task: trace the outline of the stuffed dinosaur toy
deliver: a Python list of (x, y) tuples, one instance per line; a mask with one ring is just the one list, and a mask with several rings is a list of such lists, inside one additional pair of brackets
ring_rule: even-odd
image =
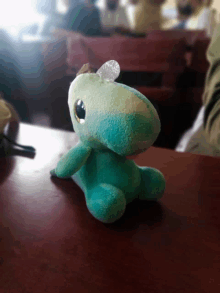
[(83, 73), (78, 75), (70, 85), (68, 97), (68, 103), (72, 122), (75, 131), (79, 138), (79, 143), (60, 159), (55, 169), (51, 171), (51, 175), (61, 178), (67, 178), (72, 177), (75, 182), (79, 185), (85, 194), (86, 204), (90, 212), (95, 218), (104, 223), (112, 223), (119, 219), (124, 214), (127, 204), (136, 199), (143, 200), (157, 200), (162, 197), (165, 189), (165, 180), (163, 174), (158, 170), (154, 168), (137, 166), (132, 157), (147, 150), (155, 141), (160, 131), (160, 121), (156, 110), (148, 99), (138, 91), (128, 86), (113, 81), (119, 76), (120, 70), (119, 64), (116, 61), (112, 60), (107, 62), (95, 73)]

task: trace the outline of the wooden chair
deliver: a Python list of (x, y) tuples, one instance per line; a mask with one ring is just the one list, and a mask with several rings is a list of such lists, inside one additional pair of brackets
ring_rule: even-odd
[(190, 69), (196, 71), (194, 72), (206, 73), (209, 67), (209, 65), (208, 61), (206, 57), (207, 50), (210, 43), (210, 38), (199, 38), (195, 43), (192, 49), (193, 57), (191, 63), (189, 67)]
[(182, 39), (178, 39), (167, 40), (165, 39), (152, 41), (147, 39), (135, 39), (122, 37), (104, 38), (100, 38), (82, 37), (78, 39), (69, 37), (68, 40), (68, 56), (67, 60), (69, 68), (81, 67), (85, 63), (90, 63), (91, 66), (97, 69), (104, 63), (109, 60), (115, 60), (119, 62), (122, 71), (143, 72), (158, 72), (163, 74), (162, 86), (171, 88), (173, 89), (176, 81), (176, 77), (185, 67), (185, 62), (183, 55), (186, 50), (186, 42)]
[(175, 92), (175, 87), (177, 76), (182, 73), (185, 67), (185, 61), (183, 57), (186, 50), (186, 42), (182, 39), (171, 39), (169, 40), (165, 39), (152, 41), (147, 39), (133, 39), (121, 37), (107, 38), (90, 38), (92, 37), (76, 39), (68, 37), (68, 64), (70, 68), (80, 67), (85, 63), (90, 63), (91, 66), (97, 69), (105, 62), (112, 59), (118, 61), (122, 71), (139, 72), (150, 72), (163, 74), (161, 86), (156, 88), (143, 86), (137, 87), (141, 92), (148, 93), (155, 100), (162, 102), (167, 102), (168, 98)]
[(209, 67), (209, 63), (207, 59), (206, 55), (210, 41), (210, 38), (201, 38), (197, 40), (192, 48), (192, 56), (190, 64), (187, 66), (183, 75), (184, 83), (181, 88), (177, 91), (180, 97), (180, 101), (179, 108), (176, 113), (175, 123), (176, 128), (178, 124), (179, 139), (186, 129), (191, 127), (202, 105), (202, 96), (204, 91), (204, 87), (206, 75)]
[(184, 38), (189, 46), (192, 46), (196, 41), (198, 39), (206, 37), (206, 33), (205, 30), (195, 30), (175, 29), (171, 29), (169, 30), (155, 30), (150, 32), (147, 36), (148, 39), (155, 39), (159, 38), (172, 39), (177, 39)]
[(64, 35), (64, 37), (57, 40), (47, 41), (49, 42), (44, 42), (42, 45), (42, 59), (44, 64), (45, 74), (45, 84), (49, 84), (52, 82), (62, 78), (66, 75), (67, 65), (67, 45), (66, 38)]
[(186, 64), (189, 65), (191, 64), (192, 54), (192, 50), (196, 41), (202, 39), (206, 38), (206, 31), (204, 30), (188, 30), (182, 29), (178, 30), (176, 29), (172, 29), (170, 30), (157, 30), (153, 31), (148, 34), (147, 38), (151, 40), (160, 39), (166, 39), (164, 40), (171, 39), (179, 39), (184, 38), (187, 44), (187, 49), (185, 53)]
[[(76, 37), (75, 34), (69, 34), (67, 41), (67, 48), (68, 52), (67, 63), (69, 68), (69, 72), (74, 71), (75, 73), (76, 69), (80, 69), (82, 65), (89, 62), (92, 65), (98, 68), (105, 62), (111, 59), (120, 61), (120, 64), (122, 71), (143, 72), (150, 72), (153, 65), (153, 72), (163, 72), (167, 70), (169, 66), (166, 60), (173, 48), (181, 39), (170, 40), (164, 39), (154, 41), (154, 45), (149, 39), (143, 38), (112, 37), (110, 38), (106, 37), (102, 38), (84, 37)], [(180, 59), (176, 58), (177, 68), (184, 58)], [(155, 51), (159, 49), (160, 53), (159, 54)], [(178, 47), (182, 49), (182, 44)]]
[(50, 119), (51, 127), (72, 130), (72, 125), (69, 113), (68, 104), (67, 105), (68, 92), (70, 83), (73, 79), (73, 77), (67, 75), (67, 45), (66, 36), (64, 35), (56, 40), (49, 41), (42, 44), (42, 58), (44, 65), (44, 83), (43, 88), (44, 90), (40, 97), (42, 102), (40, 104), (37, 100), (34, 105), (34, 109), (39, 112), (39, 103), (41, 107), (45, 106), (43, 111), (47, 113)]
[(193, 47), (192, 52), (192, 58), (191, 63), (187, 68), (187, 73), (190, 73), (191, 78), (193, 79), (189, 80), (188, 87), (187, 102), (191, 104), (191, 118), (193, 121), (198, 111), (202, 104), (202, 94), (203, 94), (206, 75), (209, 67), (209, 63), (206, 56), (207, 54), (208, 47), (210, 43), (210, 39), (208, 38), (201, 38), (196, 41)]

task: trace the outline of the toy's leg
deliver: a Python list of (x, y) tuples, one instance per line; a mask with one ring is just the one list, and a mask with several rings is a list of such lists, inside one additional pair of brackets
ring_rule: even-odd
[(164, 192), (166, 183), (163, 174), (158, 170), (154, 168), (146, 167), (138, 167), (140, 168), (141, 176), (141, 191), (139, 195), (139, 199), (144, 200), (156, 200), (162, 197), (162, 196)]
[(87, 206), (92, 215), (96, 218), (102, 222), (107, 223), (112, 223), (119, 219), (123, 214), (125, 210), (126, 206), (126, 202), (124, 194), (121, 190), (111, 185), (107, 184), (100, 184), (100, 185), (96, 187), (91, 190), (87, 191), (86, 196), (86, 200)]

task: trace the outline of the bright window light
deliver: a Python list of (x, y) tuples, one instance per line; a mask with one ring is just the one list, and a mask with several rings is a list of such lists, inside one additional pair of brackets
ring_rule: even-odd
[(56, 1), (57, 5), (57, 11), (60, 13), (65, 14), (67, 12), (67, 8), (64, 4), (62, 0), (58, 0)]
[(45, 20), (45, 16), (38, 13), (36, 10), (34, 5), (36, 0), (8, 0), (4, 1), (0, 0), (0, 10), (1, 14), (0, 21), (0, 28), (4, 28), (5, 29), (11, 34), (15, 37), (22, 28), (35, 23), (41, 23)]
[(0, 22), (0, 27), (5, 27), (21, 25), (26, 25), (31, 24), (37, 22), (42, 19), (42, 15), (38, 14), (34, 6), (35, 1), (27, 0), (7, 0), (5, 1), (0, 1), (0, 9), (1, 13)]

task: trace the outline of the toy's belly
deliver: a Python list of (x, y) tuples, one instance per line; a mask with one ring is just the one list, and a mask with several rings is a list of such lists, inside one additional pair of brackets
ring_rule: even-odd
[(140, 171), (137, 165), (132, 161), (118, 155), (112, 152), (97, 152), (93, 151), (86, 163), (73, 177), (77, 184), (82, 188), (84, 192), (93, 188), (98, 185), (103, 183), (112, 185), (120, 189), (125, 193), (127, 201), (132, 200), (136, 194), (138, 194), (141, 181), (141, 176)]

